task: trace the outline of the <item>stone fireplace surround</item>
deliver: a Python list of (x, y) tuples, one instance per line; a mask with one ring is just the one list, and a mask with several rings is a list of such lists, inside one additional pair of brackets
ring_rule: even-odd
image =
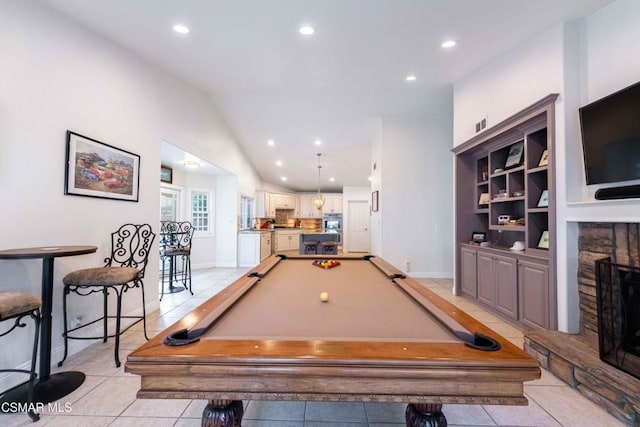
[(596, 294), (595, 261), (609, 256), (614, 263), (636, 266), (640, 266), (640, 223), (588, 223), (579, 223), (578, 260), (578, 270), (577, 277), (579, 294), (580, 318), (580, 334), (567, 334), (556, 331), (535, 330), (525, 332), (524, 349), (537, 358), (541, 365), (591, 400), (599, 404), (615, 417), (631, 425), (640, 426), (640, 380), (600, 360), (598, 349), (598, 332)]

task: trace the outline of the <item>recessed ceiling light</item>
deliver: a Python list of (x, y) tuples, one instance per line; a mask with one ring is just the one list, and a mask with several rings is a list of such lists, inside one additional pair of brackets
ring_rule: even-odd
[(406, 77), (406, 81), (415, 81), (417, 79), (415, 75), (409, 75)]
[(282, 161), (279, 161), (279, 160), (275, 162), (276, 166), (280, 166), (279, 167), (283, 165)]
[(173, 30), (181, 34), (187, 34), (190, 32), (189, 28), (183, 25), (179, 24), (173, 26)]
[(184, 166), (191, 168), (199, 168), (201, 165), (199, 161), (197, 160), (184, 160), (184, 163), (183, 161)]
[(283, 176), (282, 178), (281, 176), (281, 180), (283, 181), (287, 181), (287, 178)]
[(301, 27), (300, 26), (299, 32), (304, 35), (310, 35), (314, 34), (315, 30), (313, 27), (306, 25)]
[(318, 139), (316, 140), (315, 141), (315, 145), (318, 146), (322, 144), (322, 141)]
[(372, 181), (372, 177), (370, 175), (368, 178), (368, 181)]
[(334, 177), (330, 177), (329, 180), (329, 181), (334, 182), (335, 180), (335, 178)]
[(275, 144), (274, 140), (271, 139), (267, 141), (267, 144), (270, 146), (274, 146)]
[(451, 48), (457, 45), (459, 41), (455, 40), (448, 40), (444, 42), (441, 45), (442, 48)]

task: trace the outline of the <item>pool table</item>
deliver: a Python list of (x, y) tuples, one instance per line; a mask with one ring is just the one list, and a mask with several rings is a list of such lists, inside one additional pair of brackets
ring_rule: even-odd
[[(540, 369), (535, 359), (380, 258), (374, 256), (338, 257), (339, 265), (326, 269), (316, 261), (319, 257), (274, 255), (201, 305), (128, 356), (125, 371), (142, 376), (138, 398), (209, 399), (203, 415), (203, 426), (240, 426), (243, 400), (275, 400), (407, 402), (406, 421), (409, 426), (446, 426), (446, 419), (441, 410), (444, 403), (526, 405), (527, 401), (523, 394), (523, 382), (540, 378)], [(329, 293), (327, 302), (320, 299), (321, 292)]]

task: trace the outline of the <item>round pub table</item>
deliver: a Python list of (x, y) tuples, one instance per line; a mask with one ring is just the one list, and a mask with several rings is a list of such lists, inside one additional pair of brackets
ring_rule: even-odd
[[(69, 394), (81, 385), (84, 381), (85, 377), (83, 373), (70, 371), (51, 374), (51, 354), (52, 312), (54, 259), (58, 257), (66, 257), (87, 254), (96, 252), (97, 246), (50, 246), (4, 250), (0, 250), (0, 260), (21, 259), (42, 259), (41, 299), (42, 303), (41, 316), (39, 377), (34, 387), (33, 401), (45, 403), (53, 402)], [(28, 382), (13, 388), (2, 397), (1, 402), (27, 402)]]

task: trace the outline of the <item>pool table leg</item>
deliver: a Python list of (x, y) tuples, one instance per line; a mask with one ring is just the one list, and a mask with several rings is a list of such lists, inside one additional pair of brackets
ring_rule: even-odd
[(447, 427), (447, 422), (442, 410), (442, 404), (416, 403), (411, 403), (407, 405), (406, 414), (406, 425), (409, 427)]
[(203, 412), (202, 427), (238, 427), (241, 425), (241, 421), (243, 414), (243, 406), (242, 401), (236, 400), (210, 400)]

